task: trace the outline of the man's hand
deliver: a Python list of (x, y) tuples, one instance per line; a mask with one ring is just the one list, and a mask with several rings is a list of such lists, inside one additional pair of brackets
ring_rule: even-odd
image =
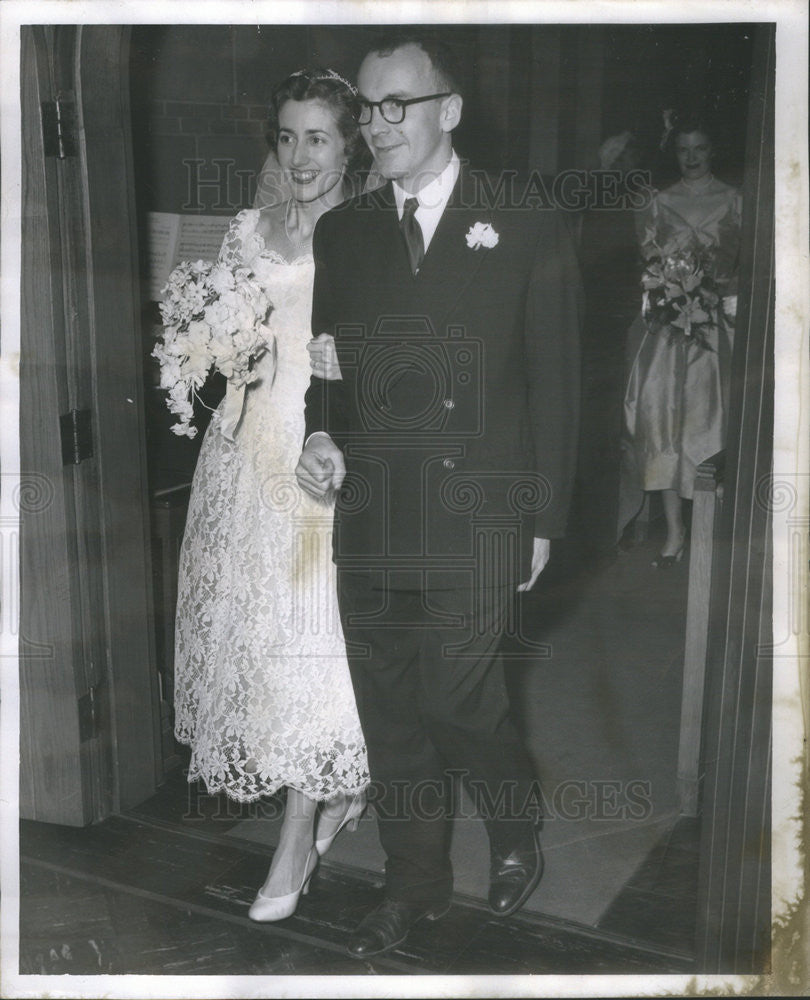
[(326, 499), (332, 491), (338, 491), (346, 475), (345, 463), (342, 451), (338, 448), (326, 432), (315, 432), (308, 438), (296, 468), (296, 476), (300, 487), (316, 499)]
[(322, 333), (307, 343), (307, 350), (310, 356), (310, 365), (314, 375), (325, 380), (341, 380), (342, 376), (335, 347), (334, 339), (330, 334)]
[(521, 584), (517, 587), (518, 592), (524, 592), (532, 589), (540, 574), (548, 563), (550, 552), (550, 540), (542, 538), (534, 537), (533, 552), (531, 566), (531, 575), (529, 580)]

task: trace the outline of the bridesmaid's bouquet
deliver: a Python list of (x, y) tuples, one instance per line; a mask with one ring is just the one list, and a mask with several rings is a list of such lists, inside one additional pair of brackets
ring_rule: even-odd
[(654, 243), (648, 244), (645, 267), (641, 281), (643, 292), (642, 314), (650, 332), (658, 332), (664, 327), (707, 346), (705, 334), (717, 321), (717, 309), (720, 297), (714, 276), (714, 258), (711, 248), (703, 246), (696, 241), (687, 245), (680, 244), (661, 247)]
[(199, 260), (195, 262), (182, 262), (172, 271), (162, 292), (163, 299), (159, 306), (164, 327), (163, 333), (151, 354), (160, 362), (161, 387), (168, 390), (167, 407), (180, 420), (170, 428), (177, 435), (195, 436), (193, 401), (210, 374), (215, 370), (226, 377), (230, 389), (241, 390), (256, 379), (255, 363), (270, 347), (270, 332), (264, 324), (273, 306), (249, 267), (231, 267), (224, 263)]

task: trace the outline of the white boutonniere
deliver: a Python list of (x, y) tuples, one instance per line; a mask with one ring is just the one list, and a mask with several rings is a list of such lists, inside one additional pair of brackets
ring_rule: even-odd
[(468, 247), (474, 250), (478, 250), (482, 246), (488, 249), (495, 247), (499, 241), (499, 235), (489, 223), (476, 222), (470, 229), (466, 235), (466, 239)]

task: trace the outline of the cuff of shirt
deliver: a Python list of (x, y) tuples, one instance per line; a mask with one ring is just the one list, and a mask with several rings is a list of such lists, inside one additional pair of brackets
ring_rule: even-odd
[(306, 438), (304, 442), (304, 447), (306, 448), (310, 441), (315, 437), (320, 435), (325, 436), (332, 442), (332, 439), (328, 432), (322, 431), (316, 431), (309, 434)]

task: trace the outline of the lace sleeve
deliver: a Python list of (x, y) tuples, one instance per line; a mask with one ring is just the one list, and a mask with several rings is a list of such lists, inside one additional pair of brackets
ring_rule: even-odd
[(250, 209), (243, 209), (231, 221), (228, 231), (225, 236), (219, 254), (219, 261), (231, 267), (239, 266), (245, 263), (248, 255), (246, 251), (248, 242), (255, 233), (256, 221), (258, 214), (256, 210)]

